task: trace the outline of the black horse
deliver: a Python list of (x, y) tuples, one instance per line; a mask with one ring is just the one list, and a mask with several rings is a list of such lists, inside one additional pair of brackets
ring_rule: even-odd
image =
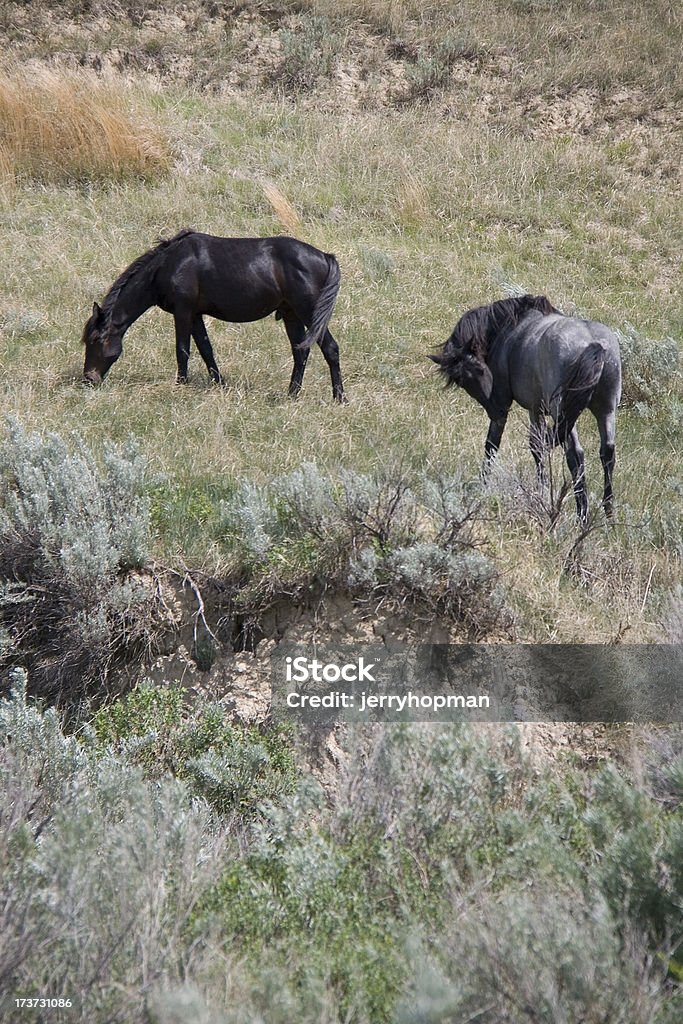
[[(602, 323), (564, 316), (543, 296), (526, 295), (503, 300), (469, 311), (461, 318), (440, 354), (430, 356), (447, 378), (448, 383), (459, 385), (485, 409), (491, 421), (485, 442), (485, 472), (498, 449), (513, 400), (530, 412), (530, 446), (542, 483), (544, 454), (548, 447), (562, 444), (572, 477), (578, 513), (583, 522), (588, 516), (583, 450), (577, 436), (576, 421), (583, 410), (589, 408), (597, 420), (601, 440), (600, 455), (604, 470), (603, 506), (608, 517), (613, 513), (612, 475), (615, 462), (615, 437), (616, 411), (621, 395), (621, 363), (617, 336)], [(549, 431), (545, 418), (547, 413), (554, 419), (554, 429)]]
[(155, 305), (174, 315), (178, 383), (186, 383), (191, 335), (214, 383), (223, 383), (202, 316), (207, 315), (229, 322), (251, 322), (273, 314), (283, 321), (291, 344), (294, 366), (288, 393), (294, 398), (299, 394), (311, 345), (318, 343), (329, 366), (334, 400), (345, 401), (340, 369), (338, 345), (327, 329), (340, 286), (340, 270), (336, 258), (296, 239), (282, 236), (267, 238), (221, 238), (186, 229), (140, 256), (117, 278), (100, 307), (96, 302), (85, 326), (82, 340), (86, 350), (83, 376), (86, 383), (98, 385), (121, 354), (123, 335), (148, 308)]

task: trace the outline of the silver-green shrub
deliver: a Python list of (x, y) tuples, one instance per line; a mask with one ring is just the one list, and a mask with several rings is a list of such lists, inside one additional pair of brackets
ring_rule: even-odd
[(320, 78), (329, 78), (333, 75), (338, 56), (346, 44), (345, 35), (336, 25), (333, 19), (324, 16), (304, 15), (298, 30), (283, 29), (279, 33), (282, 45), (283, 61), (273, 76), (275, 82), (281, 85), (286, 92), (297, 93), (311, 89)]
[(333, 535), (338, 531), (340, 525), (337, 501), (332, 481), (321, 473), (315, 463), (306, 462), (289, 474), (276, 479), (271, 488), (271, 499), (281, 510), (281, 524), (284, 529), (311, 533), (321, 538)]
[(243, 481), (230, 501), (221, 503), (222, 528), (248, 563), (259, 562), (265, 557), (272, 546), (277, 529), (278, 520), (277, 513), (269, 499), (268, 492), (249, 481)]
[(616, 332), (619, 340), (622, 359), (623, 377), (622, 405), (629, 405), (641, 408), (660, 405), (666, 400), (672, 399), (676, 392), (680, 393), (682, 377), (679, 367), (680, 356), (678, 345), (674, 339), (670, 337), (654, 341), (642, 335), (632, 325), (627, 324), (624, 330)]
[(425, 952), (416, 955), (416, 967), (409, 991), (397, 1009), (395, 1024), (458, 1024), (477, 1019), (488, 1024), (517, 1024), (589, 1021), (593, 1024), (651, 1024), (659, 1004), (657, 983), (615, 932), (614, 920), (599, 895), (591, 896), (577, 887), (573, 889), (549, 888), (530, 878), (528, 886), (497, 895), (490, 891), (464, 907), (456, 908), (439, 941), (439, 956)]
[(17, 421), (10, 421), (7, 439), (0, 447), (0, 532), (7, 542), (31, 541), (38, 549), (44, 562), (68, 581), (88, 585), (113, 576), (121, 569), (142, 565), (148, 556), (148, 503), (141, 493), (144, 471), (142, 459), (133, 444), (122, 450), (110, 445), (103, 453), (103, 469), (98, 468), (93, 455), (80, 439), (74, 438), (70, 447), (56, 434), (27, 433)]
[(322, 473), (315, 463), (305, 463), (298, 469), (259, 488), (246, 481), (221, 508), (222, 523), (240, 585), (241, 606), (256, 615), (281, 594), (302, 593), (317, 584), (349, 591), (353, 597), (365, 598), (370, 594), (397, 607), (415, 604), (463, 623), (471, 636), (482, 637), (506, 618), (503, 593), (494, 562), (479, 549), (473, 526), (479, 514), (478, 499), (460, 478), (436, 479), (425, 477), (409, 482), (399, 470), (370, 475), (343, 469), (335, 479)]
[(144, 585), (129, 572), (146, 564), (149, 548), (149, 505), (143, 493), (144, 465), (135, 446), (105, 446), (101, 465), (80, 438), (73, 438), (68, 445), (59, 435), (27, 433), (17, 421), (11, 421), (0, 451), (0, 656), (4, 662), (30, 664), (32, 684), (47, 696), (79, 683), (85, 688), (101, 679), (117, 650), (145, 637), (151, 625), (143, 620), (149, 611), (150, 595)]
[(178, 984), (192, 968), (197, 950), (186, 933), (196, 903), (214, 879), (224, 835), (212, 825), (208, 806), (194, 797), (185, 785), (169, 776), (155, 782), (145, 781), (140, 770), (93, 744), (81, 743), (64, 733), (54, 709), (43, 713), (26, 703), (26, 678), (16, 674), (12, 700), (0, 701), (0, 989), (3, 993), (0, 1021), (17, 1020), (14, 997), (71, 998), (70, 1011), (51, 1010), (51, 1019), (88, 1023), (143, 1020), (146, 993), (156, 984)]

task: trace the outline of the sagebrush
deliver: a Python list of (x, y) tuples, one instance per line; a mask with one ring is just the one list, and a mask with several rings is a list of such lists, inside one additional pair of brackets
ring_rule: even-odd
[(476, 524), (486, 516), (476, 492), (470, 493), (462, 478), (417, 477), (411, 487), (400, 468), (368, 475), (345, 470), (336, 477), (323, 475), (315, 463), (304, 463), (299, 469), (260, 488), (246, 480), (231, 499), (222, 503), (222, 520), (226, 545), (232, 557), (232, 575), (238, 582), (237, 600), (242, 611), (256, 616), (277, 598), (333, 590), (348, 593), (358, 602), (370, 600), (375, 608), (410, 608), (416, 621), (426, 621), (438, 614), (461, 626), (470, 638), (480, 638), (511, 623), (504, 590), (493, 560), (485, 553), (477, 539)]
[[(70, 1011), (54, 1011), (55, 1019), (95, 1024), (142, 1019), (182, 1024), (189, 1018), (214, 1024), (356, 1021), (360, 1024), (465, 1024), (476, 1012), (484, 1021), (528, 1024), (530, 1006), (539, 1022), (584, 1020), (604, 1024), (673, 1024), (681, 1010), (683, 864), (680, 741), (650, 743), (648, 761), (633, 775), (608, 763), (589, 776), (570, 767), (541, 768), (523, 753), (516, 731), (477, 727), (400, 725), (354, 732), (346, 737), (346, 768), (333, 792), (324, 793), (308, 775), (293, 794), (289, 785), (242, 801), (214, 802), (193, 765), (197, 747), (213, 734), (217, 758), (227, 733), (199, 708), (179, 713), (175, 696), (158, 689), (155, 703), (174, 723), (173, 755), (162, 771), (141, 761), (146, 725), (135, 718), (151, 710), (150, 691), (99, 715), (97, 727), (70, 737), (53, 710), (41, 711), (26, 700), (26, 679), (15, 672), (12, 699), (0, 701), (0, 981), (7, 994), (75, 997)], [(261, 758), (259, 738), (242, 733), (243, 757)], [(291, 779), (287, 765), (271, 758), (271, 772)], [(0, 1020), (14, 1021), (14, 1007), (4, 1001)]]
[(73, 437), (69, 443), (56, 434), (30, 433), (13, 420), (0, 447), (0, 655), (3, 665), (25, 664), (31, 668), (32, 682), (45, 697), (68, 697), (77, 703), (103, 683), (112, 660), (120, 653), (141, 653), (153, 645), (156, 625), (154, 590), (139, 572), (149, 561), (149, 505), (144, 493), (145, 468), (136, 445), (105, 447), (100, 464), (82, 440)]

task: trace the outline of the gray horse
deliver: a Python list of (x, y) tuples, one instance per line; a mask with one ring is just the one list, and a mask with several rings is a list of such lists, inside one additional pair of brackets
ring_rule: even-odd
[[(621, 395), (621, 361), (617, 336), (602, 323), (564, 316), (543, 296), (525, 295), (498, 301), (469, 311), (460, 320), (440, 353), (429, 357), (438, 364), (449, 385), (459, 385), (484, 408), (491, 420), (485, 444), (485, 472), (498, 449), (513, 400), (530, 412), (530, 445), (541, 484), (543, 480), (543, 461), (546, 448), (562, 444), (572, 477), (578, 514), (582, 522), (587, 521), (588, 513), (583, 450), (578, 439), (576, 421), (586, 407), (596, 416), (600, 435), (600, 455), (604, 470), (603, 507), (608, 518), (613, 514), (612, 476), (615, 463), (615, 435), (616, 411)], [(546, 425), (546, 414), (555, 420), (552, 430)]]

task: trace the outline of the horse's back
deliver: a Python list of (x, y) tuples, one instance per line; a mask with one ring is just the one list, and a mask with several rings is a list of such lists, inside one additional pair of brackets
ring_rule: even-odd
[(333, 266), (337, 269), (336, 260), (307, 243), (288, 236), (256, 237), (225, 237), (190, 231), (181, 233), (162, 253), (155, 272), (156, 304), (177, 316), (180, 310), (186, 315), (205, 314), (231, 322), (245, 322), (257, 320), (279, 310), (300, 307), (306, 316), (313, 309)]
[(618, 337), (608, 326), (598, 321), (569, 317), (564, 317), (565, 324), (557, 324), (558, 333), (562, 333), (565, 337), (567, 358), (575, 360), (592, 347), (599, 345), (603, 352), (603, 369), (595, 389), (595, 396), (612, 403), (615, 393), (617, 404), (621, 393), (621, 361)]
[(240, 237), (218, 236), (197, 232), (192, 232), (183, 239), (187, 246), (193, 248), (198, 253), (204, 251), (210, 253), (215, 259), (232, 260), (238, 259), (244, 263), (269, 259), (285, 264), (289, 262), (304, 262), (310, 264), (322, 263), (327, 257), (325, 253), (308, 243), (290, 236), (282, 235), (263, 237)]
[(556, 387), (570, 376), (579, 360), (596, 362), (597, 356), (596, 349), (602, 350), (600, 359), (602, 366), (588, 406), (596, 416), (616, 407), (621, 395), (621, 362), (618, 338), (612, 330), (601, 322), (572, 317), (554, 316), (545, 319), (553, 320), (543, 338), (547, 348), (546, 357), (551, 364), (554, 356), (558, 359), (555, 367)]
[(526, 408), (538, 412), (544, 408), (551, 412), (552, 401), (565, 380), (569, 378), (577, 361), (599, 346), (604, 354), (602, 371), (595, 387), (590, 406), (600, 410), (618, 404), (621, 387), (621, 369), (618, 338), (607, 326), (599, 322), (556, 314), (543, 315), (533, 312), (514, 329), (507, 343), (509, 372), (514, 399)]
[(314, 293), (322, 286), (328, 274), (330, 261), (336, 262), (334, 257), (301, 240), (285, 235), (266, 237), (228, 237), (199, 235), (199, 245), (210, 255), (210, 260), (217, 274), (239, 280), (241, 275), (254, 277), (264, 283), (269, 282), (285, 292), (311, 289)]

